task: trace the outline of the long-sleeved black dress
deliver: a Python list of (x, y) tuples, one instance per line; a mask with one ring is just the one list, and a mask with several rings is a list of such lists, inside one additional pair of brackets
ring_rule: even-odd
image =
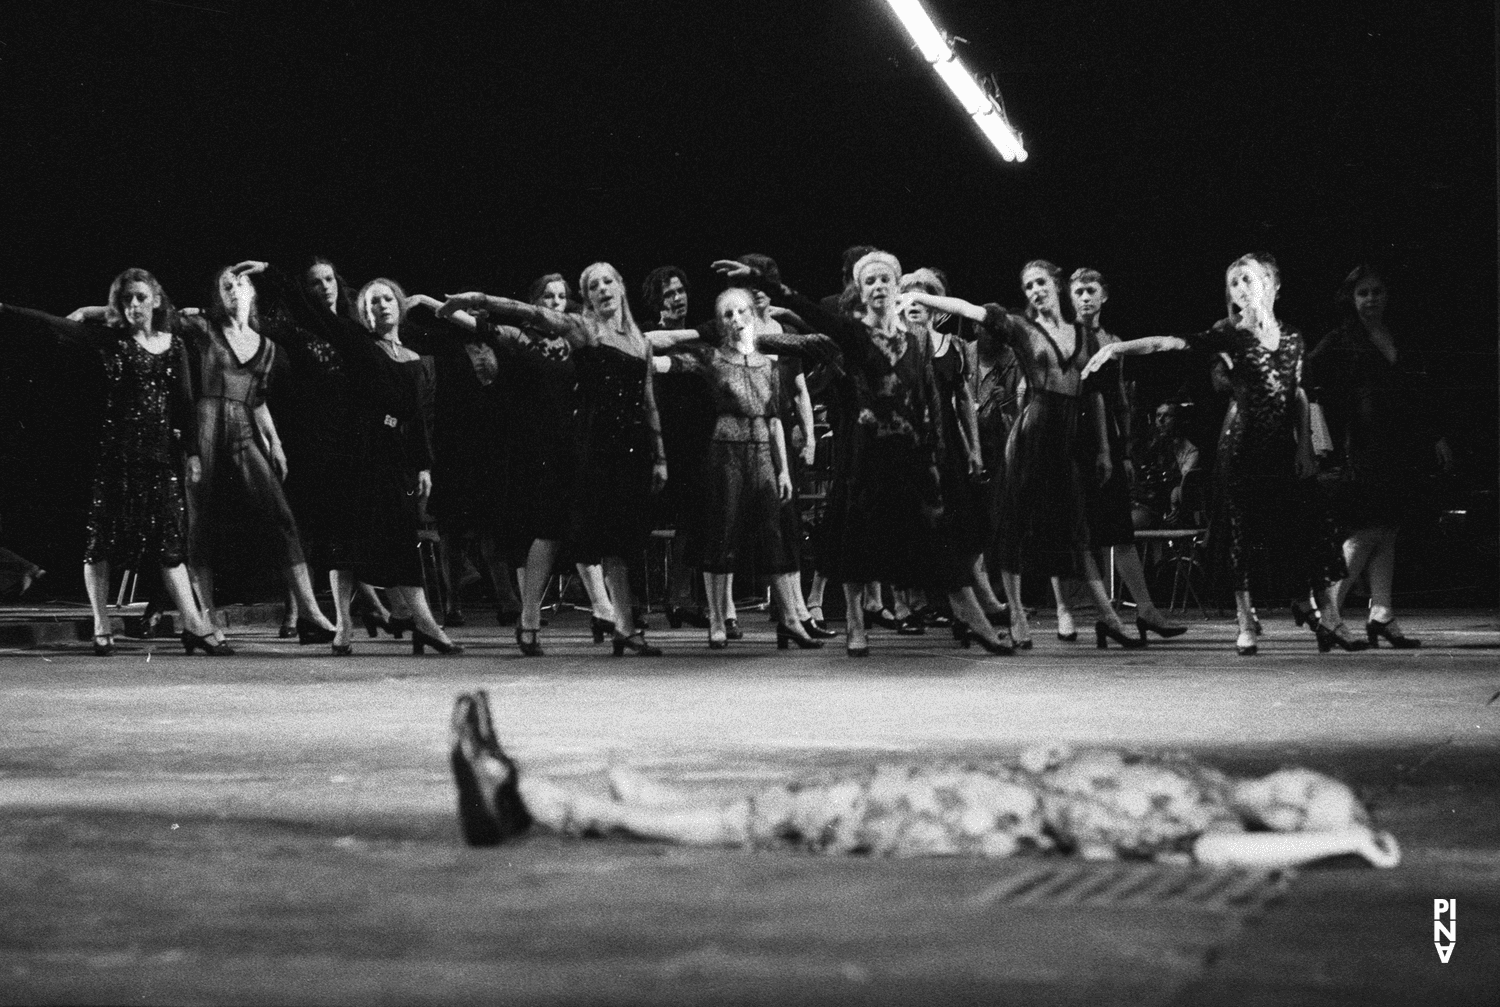
[(148, 560), (169, 568), (185, 562), (188, 556), (188, 530), (181, 470), (182, 445), (197, 445), (196, 414), (189, 380), (187, 354), (182, 341), (174, 335), (166, 352), (150, 353), (124, 328), (73, 322), (41, 312), (6, 305), (3, 311), (41, 325), (63, 341), (91, 348), (99, 354), (105, 370), (107, 390), (97, 464), (87, 522), (86, 563), (108, 563), (137, 570)]
[(982, 486), (986, 519), (991, 530), (984, 547), (985, 561), (990, 572), (998, 571), (997, 544), (1005, 483), (1005, 453), (1010, 431), (1018, 417), (1023, 380), (1020, 367), (1012, 350), (981, 326), (964, 329), (974, 334), (974, 340), (961, 343), (967, 360), (967, 372), (975, 405), (979, 429), (981, 452), (987, 480)]
[[(1130, 407), (1124, 384), (1122, 362), (1115, 358), (1090, 377), (1083, 388), (1086, 394), (1099, 394), (1103, 407), (1103, 419), (1107, 443), (1103, 446), (1109, 454), (1112, 470), (1109, 479), (1101, 484), (1092, 468), (1086, 470), (1085, 485), (1087, 516), (1091, 547), (1098, 549), (1135, 543), (1130, 480), (1125, 468)], [(1118, 341), (1102, 328), (1081, 331), (1087, 361), (1103, 344)], [(1091, 426), (1094, 451), (1099, 450), (1097, 427)]]
[(1254, 332), (1236, 327), (1225, 319), (1206, 332), (1182, 336), (1191, 350), (1229, 355), (1233, 401), (1220, 435), (1215, 464), (1219, 492), (1226, 518), (1235, 588), (1263, 597), (1305, 597), (1307, 590), (1334, 582), (1346, 573), (1338, 536), (1317, 497), (1314, 481), (1297, 478), (1296, 457), (1299, 420), (1297, 398), (1304, 345), (1299, 332), (1285, 325), (1274, 349), (1262, 345)]

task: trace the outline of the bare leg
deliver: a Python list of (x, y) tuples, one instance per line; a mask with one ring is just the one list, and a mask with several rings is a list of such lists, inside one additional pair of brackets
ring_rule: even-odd
[(372, 586), (363, 582), (357, 582), (357, 590), (360, 597), (364, 599), (374, 613), (383, 621), (388, 621), (392, 614), (380, 597), (376, 589)]
[(1054, 576), (1050, 578), (1055, 601), (1057, 622), (1057, 633), (1060, 638), (1067, 639), (1076, 639), (1076, 627), (1061, 578)]
[(300, 614), (297, 595), (292, 589), (288, 588), (285, 595), (285, 612), (282, 626), (283, 631), (294, 630)]
[(1009, 604), (1011, 615), (1011, 638), (1019, 647), (1028, 644), (1031, 639), (1026, 611), (1021, 596), (1021, 579), (1020, 574), (1002, 569), (1000, 573), (1001, 581)]
[(1330, 619), (1330, 626), (1339, 624), (1342, 620), (1342, 606), (1350, 590), (1366, 570), (1377, 547), (1376, 529), (1364, 528), (1353, 531), (1343, 543), (1343, 552), (1347, 569), (1347, 576), (1336, 584), (1331, 592), (1326, 617)]
[(215, 627), (216, 636), (218, 623), (214, 602), (214, 580), (212, 567), (206, 564), (189, 564), (189, 570), (192, 581), (199, 599), (201, 608), (210, 623)]
[(388, 589), (393, 599), (400, 598), (415, 622), (415, 628), (430, 637), (446, 644), (451, 644), (451, 640), (444, 632), (430, 609), (425, 591), (421, 586), (407, 585), (398, 585)]
[(558, 549), (558, 542), (550, 540), (538, 539), (533, 541), (528, 552), (527, 564), (522, 573), (523, 585), (522, 612), (519, 624), (526, 629), (538, 629), (541, 624), (541, 607), (547, 584), (554, 566)]
[(983, 553), (977, 553), (971, 564), (971, 575), (975, 597), (982, 609), (988, 614), (995, 614), (1003, 611), (1004, 605), (995, 593), (986, 568)]
[(1108, 589), (1103, 582), (1100, 572), (1092, 555), (1085, 554), (1085, 583), (1098, 609), (1100, 620), (1123, 633), (1123, 626), (1115, 609)]
[(844, 587), (846, 606), (846, 645), (850, 652), (868, 648), (868, 634), (865, 623), (866, 585), (858, 582), (845, 582)]
[(705, 571), (702, 575), (705, 588), (709, 620), (708, 639), (711, 644), (727, 642), (726, 622), (726, 613), (729, 602), (730, 582), (731, 575)]
[(1001, 641), (989, 621), (972, 588), (965, 587), (957, 591), (949, 592), (947, 597), (955, 617), (966, 623), (971, 633), (996, 646), (1001, 645)]
[(575, 565), (581, 582), (590, 600), (594, 617), (615, 623), (618, 628), (619, 622), (616, 616), (616, 606), (612, 599), (606, 582), (602, 565), (580, 563)]
[(733, 572), (724, 575), (725, 579), (723, 616), (726, 621), (738, 618), (734, 602)]
[(162, 568), (162, 581), (183, 619), (183, 628), (197, 636), (210, 637), (214, 635), (215, 629), (208, 621), (200, 608), (194, 596), (190, 579), (186, 566), (180, 563), (174, 566)]
[(608, 586), (608, 595), (619, 618), (615, 619), (616, 631), (619, 635), (628, 636), (635, 630), (630, 622), (633, 605), (633, 598), (630, 587), (627, 567), (619, 557), (606, 557), (602, 566), (604, 580)]
[[(778, 605), (791, 604), (791, 610), (783, 608), (779, 611), (784, 622), (790, 618), (798, 627), (803, 622), (811, 619), (809, 608), (803, 596), (800, 572), (793, 571), (778, 575), (773, 581), (773, 592), (781, 592), (778, 596), (784, 598)], [(792, 627), (793, 622), (787, 624)]]
[(84, 564), (84, 578), (93, 618), (95, 636), (106, 636), (112, 633), (111, 622), (108, 614), (110, 566), (106, 560), (101, 562)]
[(599, 835), (623, 833), (640, 838), (696, 846), (736, 846), (745, 844), (749, 837), (749, 805), (747, 801), (738, 801), (723, 806), (675, 807), (629, 804), (570, 791), (548, 781), (521, 776), (517, 786), (528, 810), (538, 824), (565, 835)]
[(1237, 621), (1239, 630), (1236, 645), (1239, 648), (1256, 646), (1255, 619), (1250, 593), (1245, 590), (1235, 590), (1235, 596)]
[[(336, 634), (333, 644), (337, 646), (349, 645), (353, 630), (352, 613), (352, 600), (355, 589), (356, 582), (352, 572), (345, 570), (331, 570), (329, 574), (330, 588), (336, 612)], [(383, 609), (376, 598), (377, 612)], [(374, 589), (369, 589), (372, 595)]]
[(302, 618), (312, 622), (324, 629), (331, 631), (337, 629), (322, 613), (316, 601), (307, 564), (303, 562), (286, 567), (283, 572), (289, 587), (295, 594), (301, 610)]
[(1133, 544), (1113, 546), (1114, 566), (1136, 605), (1137, 613), (1140, 618), (1153, 625), (1166, 626), (1167, 620), (1155, 605), (1148, 588), (1141, 559), (1137, 548)]
[(1392, 527), (1379, 528), (1379, 539), (1369, 563), (1370, 601), (1369, 620), (1387, 622), (1394, 618), (1393, 597), (1393, 584), (1396, 554), (1397, 529)]
[(812, 578), (809, 590), (807, 594), (807, 603), (809, 610), (814, 608), (818, 609), (818, 619), (822, 622), (824, 617), (822, 612), (824, 593), (827, 583), (827, 577), (820, 572), (815, 572)]

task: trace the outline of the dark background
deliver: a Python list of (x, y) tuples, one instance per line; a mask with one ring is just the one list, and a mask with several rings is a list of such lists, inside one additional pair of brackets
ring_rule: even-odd
[[(180, 304), (202, 303), (208, 273), (223, 262), (324, 252), (356, 283), (383, 273), (431, 295), (469, 286), (516, 294), (537, 274), (612, 260), (634, 289), (648, 269), (670, 261), (688, 268), (705, 308), (711, 258), (757, 250), (777, 257), (789, 282), (817, 295), (835, 290), (841, 248), (862, 241), (892, 249), (907, 267), (940, 265), (963, 297), (1018, 303), (1018, 267), (1032, 257), (1101, 268), (1112, 284), (1106, 323), (1126, 335), (1204, 327), (1223, 312), (1223, 268), (1242, 251), (1271, 249), (1283, 265), (1283, 316), (1315, 337), (1334, 323), (1333, 289), (1358, 260), (1389, 263), (1404, 336), (1433, 351), (1469, 486), (1494, 490), (1496, 413), (1495, 12), (1484, 5), (1346, 4), (931, 0), (929, 8), (976, 72), (994, 72), (1031, 159), (1008, 165), (991, 151), (877, 0), (820, 0), (792, 4), (596, 3), (399, 5), (125, 0), (105, 6), (61, 3), (10, 8), (0, 32), (1, 299), (61, 312), (103, 299), (113, 274), (132, 264), (153, 270)], [(87, 359), (9, 331), (0, 358), (1, 537), (50, 567), (77, 566), (97, 379)]]

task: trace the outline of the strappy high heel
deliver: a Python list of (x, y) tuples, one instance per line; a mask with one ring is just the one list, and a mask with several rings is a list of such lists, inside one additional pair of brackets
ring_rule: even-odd
[(799, 649), (820, 649), (823, 645), (822, 641), (792, 630), (783, 623), (778, 623), (776, 633), (777, 646), (779, 650), (786, 650), (794, 642)]
[(544, 652), (539, 642), (539, 629), (527, 628), (518, 625), (515, 630), (515, 641), (523, 656), (532, 657), (544, 656)]
[(1336, 647), (1346, 652), (1356, 652), (1368, 649), (1371, 645), (1366, 641), (1353, 638), (1349, 635), (1345, 624), (1341, 623), (1337, 627), (1330, 628), (1320, 622), (1315, 628), (1318, 649), (1320, 653), (1327, 653)]
[(446, 643), (441, 640), (430, 636), (418, 628), (412, 627), (412, 652), (414, 656), (423, 655), (425, 647), (430, 647), (437, 653), (444, 656), (457, 655), (462, 653), (463, 649), (460, 645), (453, 643)]
[(591, 615), (590, 626), (594, 644), (602, 643), (607, 636), (614, 634), (616, 627), (613, 621)]
[(643, 631), (637, 630), (628, 636), (622, 635), (616, 632), (613, 638), (613, 653), (615, 657), (623, 657), (627, 650), (638, 656), (647, 657), (658, 657), (662, 655), (661, 649), (647, 643)]
[(216, 641), (210, 636), (201, 636), (194, 634), (187, 630), (183, 630), (179, 637), (186, 653), (189, 657), (197, 650), (201, 650), (207, 656), (232, 656), (235, 652), (226, 642)]
[(367, 632), (369, 638), (376, 638), (379, 632), (383, 630), (394, 637), (399, 635), (388, 621), (373, 612), (367, 612), (361, 613), (361, 620)]
[(1383, 638), (1393, 647), (1399, 649), (1411, 649), (1421, 647), (1421, 639), (1404, 635), (1393, 619), (1385, 622), (1369, 620), (1366, 625), (1366, 633), (1369, 645), (1373, 648), (1378, 648), (1378, 641)]
[(1096, 649), (1107, 649), (1109, 640), (1113, 640), (1125, 649), (1140, 649), (1148, 646), (1145, 637), (1130, 637), (1112, 625), (1101, 620), (1095, 622)]
[[(1294, 600), (1289, 606), (1295, 626), (1300, 627), (1306, 625), (1311, 632), (1317, 633), (1320, 625), (1320, 619), (1317, 610), (1310, 605), (1300, 604)], [(1260, 629), (1257, 627), (1257, 635)]]

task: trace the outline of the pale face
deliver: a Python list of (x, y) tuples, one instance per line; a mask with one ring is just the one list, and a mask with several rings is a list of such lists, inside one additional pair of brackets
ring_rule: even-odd
[(1081, 281), (1070, 286), (1070, 297), (1075, 315), (1079, 321), (1090, 322), (1096, 319), (1107, 298), (1107, 294), (1099, 283), (1091, 281)]
[(220, 274), (218, 282), (218, 292), (225, 310), (231, 318), (236, 317), (242, 309), (247, 309), (253, 306), (255, 298), (254, 287), (247, 275), (226, 271)]
[(1387, 306), (1388, 294), (1386, 286), (1379, 277), (1371, 276), (1359, 281), (1353, 292), (1353, 301), (1356, 312), (1363, 319), (1374, 321), (1382, 319)]
[(613, 272), (608, 270), (599, 270), (592, 274), (588, 280), (585, 295), (596, 314), (602, 317), (611, 317), (618, 312), (623, 295), (620, 285)]
[(859, 292), (863, 306), (868, 310), (882, 312), (891, 304), (896, 292), (897, 278), (893, 271), (885, 264), (877, 263), (865, 269), (859, 280)]
[(538, 300), (539, 306), (560, 312), (566, 310), (567, 304), (567, 288), (565, 282), (557, 280), (547, 283)]
[(1022, 277), (1023, 293), (1032, 307), (1039, 312), (1056, 314), (1060, 306), (1059, 289), (1053, 276), (1044, 269), (1034, 267), (1024, 271)]
[(330, 311), (336, 310), (338, 294), (338, 281), (333, 267), (326, 263), (315, 263), (308, 271), (304, 279), (304, 285), (308, 295), (326, 305)]
[(688, 307), (688, 293), (681, 280), (675, 276), (670, 278), (662, 291), (661, 299), (662, 305), (662, 316), (665, 321), (681, 322), (686, 316)]
[(400, 317), (400, 304), (394, 290), (382, 284), (372, 288), (368, 296), (368, 310), (373, 330), (380, 334), (394, 330), (398, 326)]
[(1231, 302), (1242, 311), (1266, 303), (1268, 296), (1274, 297), (1274, 287), (1265, 269), (1253, 263), (1249, 263), (1235, 266), (1228, 275), (1227, 282), (1228, 292)]
[(913, 302), (907, 304), (903, 311), (903, 316), (908, 326), (919, 331), (925, 330), (931, 322), (931, 310), (924, 305)]
[(735, 341), (753, 338), (755, 322), (755, 314), (753, 300), (744, 291), (731, 290), (720, 296), (716, 305), (717, 319), (722, 330), (730, 340)]
[(151, 330), (154, 313), (159, 306), (159, 300), (149, 284), (139, 281), (133, 281), (124, 285), (119, 295), (119, 309), (126, 323), (133, 331), (146, 332)]

